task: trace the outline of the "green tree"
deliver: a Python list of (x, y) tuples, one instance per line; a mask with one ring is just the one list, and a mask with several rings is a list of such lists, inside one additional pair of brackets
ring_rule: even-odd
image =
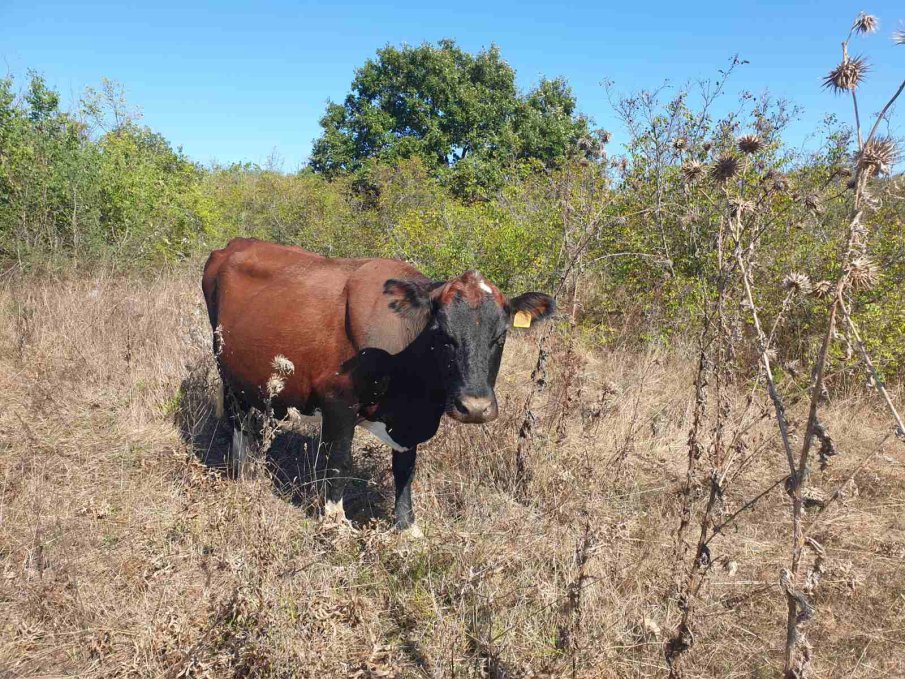
[(449, 180), (461, 195), (477, 188), (498, 187), (504, 182), (506, 169), (518, 161), (535, 160), (552, 166), (571, 154), (593, 155), (588, 120), (576, 112), (575, 98), (564, 79), (542, 80), (535, 90), (520, 95), (515, 85), (515, 71), (502, 58), (496, 46), (473, 55), (462, 50), (451, 40), (444, 40), (435, 45), (425, 43), (417, 47), (385, 47), (357, 71), (344, 104), (330, 103), (320, 122), (324, 132), (314, 145), (310, 164), (315, 171), (330, 176), (369, 169), (371, 161), (393, 162), (418, 156), (435, 175)]

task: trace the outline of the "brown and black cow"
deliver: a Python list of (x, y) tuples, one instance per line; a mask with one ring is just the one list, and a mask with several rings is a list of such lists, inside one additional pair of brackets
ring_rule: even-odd
[[(302, 414), (322, 418), (322, 443), (328, 469), (325, 513), (342, 516), (342, 497), (351, 459), (351, 444), (356, 424), (368, 430), (392, 448), (396, 527), (416, 530), (410, 495), (418, 444), (433, 438), (443, 414), (464, 423), (484, 423), (498, 416), (494, 387), (507, 334), (517, 311), (521, 319), (544, 319), (554, 312), (554, 299), (535, 291), (507, 300), (493, 284), (473, 270), (446, 281), (432, 281), (405, 262), (381, 259), (334, 259), (313, 254), (297, 247), (282, 246), (252, 239), (234, 239), (223, 249), (212, 252), (205, 266), (202, 285), (214, 334), (214, 345), (234, 433), (229, 461), (240, 468), (247, 454), (244, 424), (248, 408), (270, 405), (280, 417), (291, 406)], [(267, 388), (277, 356), (288, 358), (294, 369), (283, 377), (277, 394)]]

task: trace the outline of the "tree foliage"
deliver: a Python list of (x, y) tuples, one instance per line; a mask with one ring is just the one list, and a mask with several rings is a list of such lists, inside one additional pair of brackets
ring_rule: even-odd
[(311, 168), (328, 176), (361, 171), (374, 161), (391, 163), (417, 156), (434, 175), (447, 179), (463, 195), (480, 188), (498, 187), (504, 182), (506, 170), (518, 161), (535, 160), (552, 167), (577, 152), (588, 154), (590, 132), (587, 119), (577, 113), (575, 98), (564, 79), (544, 79), (530, 92), (520, 95), (515, 84), (515, 71), (503, 59), (496, 46), (473, 55), (460, 49), (452, 40), (444, 40), (435, 45), (425, 43), (417, 47), (385, 47), (357, 71), (344, 104), (330, 103), (320, 122), (324, 133), (315, 143), (311, 157)]

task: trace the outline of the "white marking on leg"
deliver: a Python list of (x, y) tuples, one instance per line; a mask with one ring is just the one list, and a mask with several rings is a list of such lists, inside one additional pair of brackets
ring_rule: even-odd
[(324, 507), (324, 522), (330, 524), (342, 524), (348, 522), (345, 514), (343, 501), (342, 499), (337, 502), (329, 500), (326, 501)]
[(409, 449), (398, 443), (391, 438), (387, 431), (385, 423), (363, 420), (357, 424), (370, 433), (389, 446), (394, 450), (401, 452)]

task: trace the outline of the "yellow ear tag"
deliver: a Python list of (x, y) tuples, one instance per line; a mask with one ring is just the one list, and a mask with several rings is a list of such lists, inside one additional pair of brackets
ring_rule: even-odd
[(519, 310), (515, 313), (513, 323), (513, 327), (520, 328), (528, 328), (531, 326), (532, 318), (531, 314), (527, 312)]

